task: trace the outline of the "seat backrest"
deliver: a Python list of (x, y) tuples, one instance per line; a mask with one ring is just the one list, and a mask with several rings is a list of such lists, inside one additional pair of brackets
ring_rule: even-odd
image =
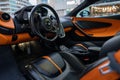
[(118, 35), (110, 39), (104, 43), (101, 49), (100, 56), (100, 57), (104, 57), (108, 55), (106, 54), (112, 51), (118, 51), (116, 50), (120, 49), (120, 35)]
[(76, 73), (77, 73), (77, 72), (73, 70), (71, 66), (69, 65), (67, 61), (62, 58), (60, 54), (56, 52), (57, 53), (52, 53), (46, 56), (43, 56), (33, 61), (29, 64), (27, 68), (28, 75), (29, 77), (29, 73), (31, 78), (32, 76), (32, 79), (39, 80), (78, 80), (79, 78), (78, 74), (74, 74)]

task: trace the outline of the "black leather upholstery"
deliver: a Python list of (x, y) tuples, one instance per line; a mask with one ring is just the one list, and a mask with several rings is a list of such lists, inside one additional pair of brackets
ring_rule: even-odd
[(83, 64), (89, 64), (97, 60), (98, 60), (99, 56), (99, 53), (101, 49), (101, 47), (99, 47), (94, 44), (89, 42), (84, 42), (86, 43), (82, 43), (78, 44), (80, 43), (74, 45), (74, 46), (70, 48), (71, 50), (71, 52), (70, 53), (75, 55), (82, 63), (83, 61)]
[[(59, 75), (60, 75), (60, 73), (58, 69), (48, 60), (43, 58), (39, 58), (39, 59), (33, 62), (32, 63), (33, 67), (34, 66), (38, 72), (49, 77), (55, 77)], [(62, 58), (59, 54), (54, 54), (56, 53), (53, 54), (49, 56), (55, 63), (56, 64), (60, 67), (63, 72), (65, 68), (65, 63)]]
[(120, 35), (118, 35), (114, 37), (105, 42), (102, 47), (100, 54), (100, 57), (104, 57), (108, 55), (106, 54), (113, 51), (118, 51), (116, 50), (120, 49)]
[(63, 58), (69, 63), (74, 70), (76, 70), (76, 72), (81, 73), (85, 68), (85, 66), (77, 59), (78, 58), (73, 55), (73, 54), (66, 52), (62, 52), (60, 53)]
[(73, 69), (80, 73), (85, 69), (85, 67), (79, 59), (74, 55), (71, 53), (80, 53), (78, 51), (74, 51), (71, 49), (70, 49), (63, 45), (61, 45), (60, 48), (61, 50), (60, 55), (70, 64)]
[(105, 61), (108, 60), (108, 57), (104, 57), (106, 58), (103, 58), (95, 62), (90, 65), (85, 69), (84, 70), (80, 75), (80, 77), (82, 77), (90, 71), (97, 67), (97, 66), (101, 64)]
[(48, 56), (52, 59), (53, 63), (54, 61), (56, 65), (57, 63), (57, 67), (58, 65), (60, 69), (61, 67), (62, 72), (61, 74), (57, 68), (56, 70), (56, 68), (50, 61), (45, 58), (39, 58), (36, 60), (30, 63), (26, 70), (27, 70), (28, 74), (29, 74), (28, 76), (32, 77), (33, 80), (79, 80), (80, 77), (79, 76), (78, 72), (74, 71), (67, 61), (62, 58), (59, 53), (51, 53), (50, 55), (46, 55)]

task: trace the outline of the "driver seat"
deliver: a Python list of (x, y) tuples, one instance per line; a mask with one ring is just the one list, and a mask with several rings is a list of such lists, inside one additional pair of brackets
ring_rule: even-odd
[[(53, 53), (49, 55), (43, 56), (33, 61), (26, 65), (27, 66), (26, 69), (27, 74), (28, 72), (27, 76), (31, 79), (29, 80), (79, 80), (80, 76), (79, 71), (78, 71), (77, 71), (73, 68), (71, 66), (66, 60), (62, 58), (60, 54), (56, 52), (57, 53)], [(83, 68), (82, 70), (80, 70), (81, 73), (83, 69), (84, 71), (84, 69)]]
[(54, 53), (48, 56), (44, 56), (36, 60), (31, 62), (26, 69), (28, 73), (31, 78), (31, 79), (38, 80), (96, 80), (94, 79), (101, 80), (119, 80), (120, 78), (120, 64), (119, 66), (120, 62), (120, 50), (116, 52), (110, 52), (108, 55), (108, 57), (106, 57), (97, 61), (89, 66), (85, 69), (79, 73), (72, 68), (67, 61), (64, 60), (58, 53)]

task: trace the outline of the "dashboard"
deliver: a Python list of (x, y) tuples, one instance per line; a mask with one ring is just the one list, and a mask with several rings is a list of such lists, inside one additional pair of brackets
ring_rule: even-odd
[[(29, 6), (25, 7), (16, 12), (15, 11), (14, 18), (12, 18), (9, 14), (2, 12), (0, 12), (0, 45), (6, 45), (15, 44), (23, 42), (35, 40), (39, 39), (39, 37), (32, 35), (30, 29), (29, 19), (31, 12), (31, 11), (34, 6)], [(42, 8), (39, 8), (36, 10), (36, 14), (41, 14), (42, 17), (47, 16), (45, 15), (49, 14), (51, 19), (52, 19), (55, 17), (50, 15), (53, 13), (49, 13), (47, 9), (48, 8), (40, 7)], [(64, 30), (65, 32), (66, 30), (66, 32), (71, 30), (71, 28), (69, 28), (65, 27)]]
[[(17, 43), (29, 41), (38, 39), (39, 38), (35, 36), (31, 36), (28, 32), (29, 32), (29, 26), (30, 26), (28, 22), (30, 12), (33, 7), (34, 6), (28, 6), (30, 7), (25, 7), (15, 13), (15, 17), (13, 19), (9, 14), (2, 12), (0, 12), (0, 45), (4, 45), (15, 44)], [(38, 9), (37, 12), (42, 14), (42, 16), (45, 16), (47, 14), (47, 10), (44, 8), (40, 9)], [(43, 13), (44, 11), (44, 15)]]

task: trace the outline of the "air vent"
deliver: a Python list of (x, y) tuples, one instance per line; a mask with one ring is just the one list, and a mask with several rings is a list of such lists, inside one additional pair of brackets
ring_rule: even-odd
[(10, 19), (10, 15), (7, 13), (2, 13), (0, 16), (1, 20), (5, 21), (9, 21)]

